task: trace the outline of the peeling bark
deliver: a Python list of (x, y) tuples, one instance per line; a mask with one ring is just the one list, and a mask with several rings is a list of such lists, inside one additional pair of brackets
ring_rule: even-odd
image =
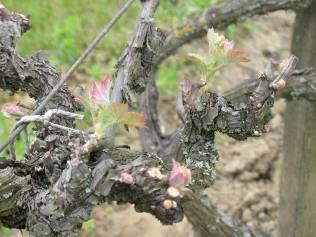
[(121, 56), (118, 62), (114, 88), (111, 95), (113, 102), (120, 102), (124, 99), (122, 91), (126, 85), (128, 86), (131, 91), (139, 93), (144, 91), (146, 86), (149, 81), (149, 77), (153, 68), (152, 63), (154, 55), (160, 50), (164, 40), (164, 36), (160, 30), (154, 27), (154, 14), (159, 4), (159, 0), (147, 0), (143, 1), (141, 11), (131, 40), (128, 47)]
[(25, 221), (28, 208), (27, 205), (27, 201), (30, 197), (30, 191), (32, 188), (31, 179), (31, 175), (23, 175), (14, 173), (16, 170), (12, 167), (8, 167), (0, 170), (0, 185), (1, 183), (0, 192), (0, 215), (1, 223), (7, 226), (13, 226), (16, 228), (23, 228), (25, 225)]
[[(79, 157), (69, 160), (59, 179), (48, 189), (37, 190), (34, 198), (30, 199), (26, 226), (32, 236), (78, 236), (81, 228), (81, 224), (89, 219), (92, 208), (100, 203), (116, 201), (118, 204), (131, 203), (135, 205), (136, 211), (143, 212), (148, 212), (154, 215), (164, 224), (172, 224), (183, 220), (183, 213), (180, 204), (180, 197), (173, 198), (169, 196), (166, 191), (168, 184), (165, 180), (158, 179), (149, 175), (148, 169), (163, 165), (156, 155), (137, 153), (121, 150), (123, 151), (111, 151), (100, 153), (101, 157), (96, 157), (97, 162), (93, 163), (88, 163)], [(129, 173), (133, 178), (133, 184), (125, 184), (122, 180), (121, 173)], [(166, 209), (163, 204), (164, 200), (170, 200), (175, 203), (172, 208)]]
[[(146, 0), (141, 2), (141, 9), (134, 32), (130, 41), (129, 45), (125, 50), (118, 61), (115, 76), (113, 89), (111, 95), (111, 101), (118, 103), (127, 103), (131, 104), (129, 92), (139, 93), (143, 92), (150, 81), (153, 69), (153, 58), (161, 48), (164, 40), (164, 36), (160, 30), (154, 26), (154, 14), (159, 4), (159, 0)], [(115, 126), (112, 126), (106, 130), (106, 134), (104, 142), (104, 146), (113, 146), (114, 140), (113, 138), (115, 133)]]

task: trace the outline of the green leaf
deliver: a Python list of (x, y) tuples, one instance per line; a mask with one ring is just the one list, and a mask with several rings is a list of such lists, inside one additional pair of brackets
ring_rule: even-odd
[(95, 228), (96, 223), (94, 219), (91, 219), (87, 221), (82, 224), (82, 229), (85, 234), (92, 234), (92, 233)]
[[(14, 120), (5, 118), (1, 112), (0, 114), (0, 143), (6, 141), (15, 123), (15, 121)], [(24, 159), (25, 149), (25, 144), (23, 136), (19, 136), (15, 141), (15, 143), (16, 159), (19, 161)], [(31, 142), (35, 137), (35, 135), (33, 131), (34, 125), (29, 125), (28, 128), (29, 141)], [(5, 152), (8, 150), (5, 150), (0, 153), (0, 157), (7, 157), (7, 153)]]
[(188, 56), (191, 61), (195, 63), (199, 64), (203, 65), (201, 64), (207, 65), (206, 59), (202, 56), (197, 54), (191, 53), (189, 53)]
[(237, 29), (235, 24), (230, 24), (225, 31), (225, 35), (227, 39), (232, 40), (234, 39), (236, 33), (236, 29)]
[(189, 59), (200, 66), (202, 80), (208, 80), (214, 77), (219, 69), (224, 66), (230, 63), (248, 62), (250, 60), (245, 53), (239, 50), (234, 49), (234, 42), (227, 39), (222, 35), (219, 34), (212, 28), (208, 30), (207, 38), (209, 45), (209, 55), (206, 57), (201, 56), (193, 53), (189, 54)]
[(135, 112), (129, 112), (128, 109), (128, 105), (126, 104), (112, 103), (108, 105), (103, 107), (99, 107), (99, 109), (92, 115), (94, 121), (95, 131), (97, 138), (101, 138), (104, 136), (104, 132), (106, 128), (110, 125), (117, 124), (124, 124), (129, 126), (138, 127), (146, 127), (145, 124), (145, 119), (143, 115)]
[(1, 226), (1, 233), (3, 233), (5, 235), (11, 235), (13, 231), (12, 230), (11, 228), (3, 226)]
[(113, 103), (108, 106), (107, 106), (103, 109), (101, 109), (101, 114), (102, 112), (104, 117), (103, 117), (106, 122), (111, 123), (125, 124), (130, 126), (141, 127), (145, 127), (144, 116), (138, 113), (132, 112), (128, 112), (128, 105), (126, 104)]

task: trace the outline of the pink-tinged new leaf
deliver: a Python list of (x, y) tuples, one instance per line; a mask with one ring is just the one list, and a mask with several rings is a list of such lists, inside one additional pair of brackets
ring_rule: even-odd
[(113, 77), (109, 76), (102, 80), (103, 81), (93, 83), (93, 84), (89, 89), (89, 95), (91, 102), (95, 105), (106, 105), (110, 103), (110, 91), (112, 78)]
[(186, 95), (190, 94), (193, 88), (193, 84), (192, 80), (188, 79), (184, 80), (182, 87), (182, 92), (185, 97)]
[(191, 181), (192, 176), (191, 175), (191, 171), (185, 167), (180, 165), (180, 163), (175, 160), (172, 160), (173, 167), (169, 177), (169, 184), (174, 187), (183, 187), (189, 184)]
[(128, 184), (132, 184), (134, 181), (134, 180), (133, 176), (127, 173), (123, 172), (122, 174), (121, 172), (121, 177), (122, 183)]
[(18, 106), (16, 102), (9, 102), (4, 104), (2, 109), (1, 111), (4, 115), (5, 117), (9, 118), (13, 116), (14, 117), (20, 117), (24, 115), (24, 114), (21, 110), (19, 106)]
[(207, 82), (203, 81), (193, 82), (192, 80), (188, 79), (186, 79), (182, 84), (182, 96), (186, 97), (187, 96), (190, 94), (193, 94), (198, 91), (207, 84), (205, 83)]
[(225, 39), (223, 47), (225, 55), (226, 54), (227, 54), (232, 51), (234, 47), (234, 43), (233, 41), (229, 41)]

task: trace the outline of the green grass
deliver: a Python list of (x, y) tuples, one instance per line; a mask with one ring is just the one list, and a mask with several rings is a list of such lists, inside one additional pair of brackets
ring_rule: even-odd
[[(3, 141), (4, 141), (8, 138), (12, 128), (14, 125), (15, 121), (11, 119), (9, 119), (3, 116), (1, 112), (0, 114), (0, 142)], [(25, 148), (25, 144), (24, 141), (21, 136), (17, 136), (19, 137), (15, 140), (15, 146), (16, 158), (17, 160), (21, 160), (24, 159)], [(28, 130), (29, 140), (30, 140), (35, 136), (32, 131), (32, 126), (29, 126)], [(0, 157), (8, 157), (8, 155), (9, 155), (7, 150), (4, 151), (0, 153)]]
[[(24, 35), (18, 44), (18, 51), (25, 56), (35, 51), (44, 50), (48, 52), (51, 60), (54, 65), (64, 70), (68, 67), (79, 57), (82, 52), (98, 33), (105, 24), (110, 21), (114, 15), (125, 2), (125, 0), (118, 0), (114, 1), (104, 0), (96, 0), (92, 2), (85, 0), (78, 0), (74, 1), (62, 0), (49, 1), (35, 0), (12, 0), (5, 3), (6, 7), (12, 10), (31, 15), (32, 29)], [(139, 6), (136, 2), (128, 12), (112, 30), (99, 46), (96, 53), (83, 65), (83, 69), (89, 68), (97, 63), (103, 66), (101, 70), (104, 74), (108, 68), (108, 65), (112, 67), (114, 63), (110, 64), (111, 58), (117, 58), (123, 49), (127, 45), (129, 34), (135, 23), (127, 19), (136, 19)], [(102, 55), (97, 51), (103, 51)]]
[[(3, 2), (8, 9), (23, 13), (27, 13), (31, 16), (32, 30), (24, 35), (18, 44), (18, 49), (21, 54), (25, 56), (35, 51), (44, 50), (48, 52), (51, 60), (54, 65), (65, 70), (68, 67), (77, 59), (85, 48), (98, 33), (103, 26), (108, 23), (121, 6), (127, 1), (125, 0), (96, 0), (92, 3), (87, 0), (78, 0), (74, 1), (62, 0), (47, 1), (39, 0), (12, 0)], [(131, 8), (114, 27), (108, 35), (103, 40), (95, 52), (83, 66), (82, 70), (93, 76), (100, 76), (108, 71), (112, 72), (117, 58), (127, 45), (130, 34), (133, 31), (140, 6), (139, 1), (135, 1)], [(173, 27), (198, 12), (203, 8), (211, 4), (217, 4), (221, 0), (188, 0), (179, 2), (177, 5), (172, 5), (171, 0), (162, 0), (156, 16), (157, 25), (165, 29)]]

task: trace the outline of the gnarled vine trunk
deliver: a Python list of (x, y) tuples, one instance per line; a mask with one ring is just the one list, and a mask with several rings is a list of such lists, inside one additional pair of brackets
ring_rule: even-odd
[[(190, 221), (197, 226), (207, 236), (243, 236), (262, 237), (270, 235), (251, 228), (240, 222), (232, 220), (212, 206), (201, 202), (194, 195), (183, 198), (179, 195), (172, 195), (167, 191), (170, 185), (167, 178), (169, 174), (171, 158), (176, 158), (192, 169), (193, 181), (190, 187), (193, 190), (200, 190), (209, 186), (214, 180), (215, 164), (218, 158), (214, 142), (215, 133), (219, 131), (239, 140), (258, 135), (269, 118), (270, 110), (276, 98), (274, 89), (269, 84), (279, 76), (271, 65), (256, 81), (241, 87), (244, 91), (233, 90), (224, 97), (211, 92), (203, 92), (187, 110), (183, 126), (168, 137), (160, 133), (155, 107), (158, 99), (158, 94), (155, 86), (154, 73), (159, 62), (172, 53), (181, 45), (205, 34), (205, 28), (215, 22), (218, 27), (222, 27), (241, 18), (243, 14), (255, 15), (280, 9), (305, 7), (310, 1), (288, 0), (277, 1), (273, 0), (242, 1), (227, 3), (205, 13), (204, 25), (196, 24), (194, 19), (191, 31), (179, 38), (172, 32), (167, 36), (165, 44), (163, 34), (154, 26), (153, 17), (160, 0), (142, 0), (140, 13), (131, 42), (122, 55), (118, 64), (111, 99), (116, 102), (128, 102), (128, 93), (135, 93), (136, 98), (146, 88), (141, 104), (153, 136), (148, 137), (153, 147), (145, 147), (147, 152), (138, 152), (110, 145), (106, 142), (101, 144), (92, 137), (79, 133), (70, 133), (44, 123), (36, 123), (37, 135), (25, 160), (21, 162), (6, 160), (0, 161), (0, 221), (10, 227), (28, 229), (31, 236), (79, 236), (81, 224), (88, 219), (92, 208), (102, 202), (134, 203), (136, 211), (151, 213), (164, 224), (171, 224), (181, 221), (185, 211)], [(0, 8), (0, 88), (16, 92), (23, 89), (40, 104), (60, 79), (60, 75), (40, 53), (23, 59), (15, 50), (16, 42), (29, 27), (24, 16)], [(283, 97), (303, 97), (315, 99), (315, 73), (303, 71), (293, 73), (292, 77), (297, 79), (282, 93)], [(45, 110), (58, 109), (74, 112), (80, 108), (66, 86), (57, 92), (47, 105)], [(52, 122), (74, 129), (73, 119), (58, 115), (54, 115)], [(236, 106), (230, 100), (233, 96), (243, 98), (246, 103), (243, 107)], [(127, 183), (122, 178), (122, 174), (132, 175), (132, 181)], [(229, 12), (231, 16), (225, 22), (225, 18)], [(288, 65), (292, 71), (295, 63)], [(150, 105), (155, 106), (149, 110)]]

